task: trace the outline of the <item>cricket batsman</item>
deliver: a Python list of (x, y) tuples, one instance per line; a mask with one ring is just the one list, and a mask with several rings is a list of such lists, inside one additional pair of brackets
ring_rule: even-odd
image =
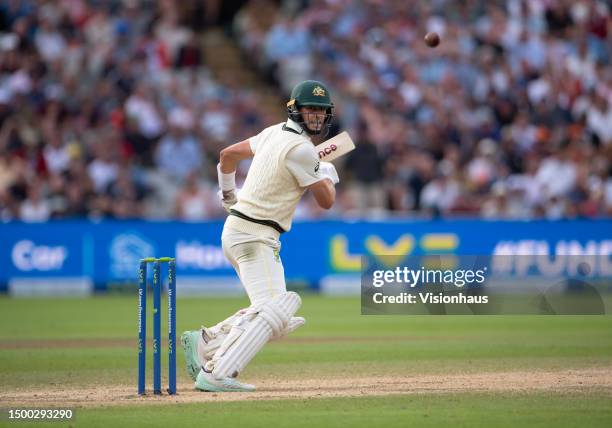
[[(217, 167), (222, 205), (229, 212), (221, 237), (223, 251), (233, 266), (249, 297), (250, 305), (212, 327), (183, 333), (181, 337), (188, 372), (198, 390), (218, 392), (229, 391), (255, 391), (255, 386), (239, 382), (236, 377), (269, 340), (283, 337), (305, 323), (304, 318), (294, 316), (302, 303), (298, 293), (287, 291), (280, 255), (280, 235), (289, 231), (297, 204), (306, 190), (310, 190), (318, 204), (325, 209), (331, 208), (335, 200), (335, 185), (340, 181), (335, 168), (330, 162), (320, 162), (311, 138), (316, 135), (325, 136), (329, 131), (333, 114), (333, 104), (328, 90), (322, 82), (307, 80), (294, 87), (287, 105), (288, 120), (265, 129), (255, 136), (227, 147), (220, 152), (220, 161)], [(238, 192), (235, 181), (235, 170), (241, 160), (253, 158), (242, 190)]]

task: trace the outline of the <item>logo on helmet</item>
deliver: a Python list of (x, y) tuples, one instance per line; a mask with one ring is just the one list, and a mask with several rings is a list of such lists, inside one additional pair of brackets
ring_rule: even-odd
[(312, 94), (315, 96), (323, 96), (323, 98), (326, 94), (324, 89), (319, 86), (316, 86), (313, 90)]

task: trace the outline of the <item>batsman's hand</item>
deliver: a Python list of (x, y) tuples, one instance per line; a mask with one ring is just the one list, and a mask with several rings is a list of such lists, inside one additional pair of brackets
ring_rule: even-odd
[(334, 185), (339, 183), (339, 178), (336, 170), (333, 164), (329, 162), (327, 162), (321, 161), (320, 164), (319, 169), (319, 173), (322, 177), (329, 178), (334, 184)]
[(237, 203), (237, 194), (240, 189), (233, 189), (228, 191), (224, 191), (218, 190), (217, 194), (221, 201), (223, 208), (229, 213), (232, 206)]

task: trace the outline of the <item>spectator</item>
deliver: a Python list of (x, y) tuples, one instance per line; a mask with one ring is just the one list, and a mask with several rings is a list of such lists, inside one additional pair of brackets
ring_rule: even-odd
[(93, 183), (94, 190), (99, 194), (104, 193), (108, 186), (117, 178), (118, 172), (118, 166), (116, 161), (113, 157), (113, 152), (99, 143), (95, 147), (95, 159), (89, 164), (88, 169), (89, 176)]
[(348, 155), (345, 165), (346, 172), (349, 172), (351, 178), (349, 188), (349, 192), (357, 210), (360, 215), (364, 215), (368, 213), (382, 210), (386, 207), (384, 190), (381, 185), (383, 176), (382, 166), (383, 161), (375, 144), (367, 140), (362, 140), (357, 145), (355, 150)]
[(228, 141), (232, 124), (232, 116), (225, 108), (223, 102), (219, 99), (213, 99), (206, 105), (200, 120), (200, 126), (203, 133), (216, 141), (224, 143)]
[(178, 182), (183, 182), (188, 175), (194, 171), (199, 170), (202, 166), (202, 152), (198, 143), (192, 133), (192, 129), (194, 125), (194, 121), (191, 113), (186, 110), (181, 108), (177, 108), (170, 113), (169, 120), (169, 132), (161, 140), (156, 155), (156, 164), (160, 171), (164, 172), (167, 176)]
[(133, 94), (127, 100), (125, 107), (128, 118), (135, 120), (138, 125), (139, 132), (146, 138), (150, 140), (155, 140), (163, 133), (163, 120), (157, 104), (153, 97), (154, 92), (145, 84), (141, 82), (136, 88)]
[(197, 172), (193, 171), (187, 176), (184, 184), (177, 196), (175, 206), (175, 216), (180, 219), (192, 221), (202, 220), (220, 214), (214, 193), (200, 182)]
[(307, 79), (311, 71), (312, 67), (310, 55), (310, 35), (304, 23), (290, 17), (281, 17), (269, 32), (265, 40), (265, 48), (264, 52), (272, 73), (279, 82), (286, 93), (290, 91), (292, 87), (299, 82)]
[(27, 190), (27, 197), (20, 206), (20, 219), (27, 222), (43, 222), (48, 220), (51, 214), (51, 210), (48, 202), (43, 195), (40, 187), (40, 183), (32, 182)]
[(49, 138), (49, 143), (43, 148), (43, 154), (46, 165), (50, 172), (58, 174), (64, 172), (68, 167), (70, 159), (69, 151), (68, 150), (61, 140), (59, 135), (55, 134)]
[(196, 68), (203, 65), (203, 56), (201, 48), (199, 46), (199, 41), (196, 34), (191, 34), (186, 42), (179, 47), (174, 64), (176, 68)]

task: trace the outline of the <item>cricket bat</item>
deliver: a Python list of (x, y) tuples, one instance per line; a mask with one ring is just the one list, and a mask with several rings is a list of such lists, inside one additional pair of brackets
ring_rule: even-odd
[(345, 131), (327, 140), (316, 146), (315, 146), (319, 159), (327, 162), (332, 161), (346, 154), (355, 149), (355, 145), (347, 131)]

